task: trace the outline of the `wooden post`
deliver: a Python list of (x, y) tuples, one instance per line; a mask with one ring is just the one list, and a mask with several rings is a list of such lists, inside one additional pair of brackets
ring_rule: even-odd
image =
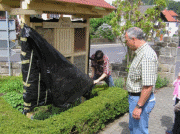
[(33, 113), (31, 112), (29, 113), (27, 113), (26, 115), (29, 119), (33, 119), (30, 117), (33, 117)]
[(26, 25), (30, 26), (30, 15), (21, 15), (21, 23), (25, 23)]
[[(30, 26), (30, 15), (20, 15), (21, 17), (21, 23), (25, 23), (26, 25)], [(27, 3), (25, 1), (21, 0), (20, 3), (20, 8), (24, 9), (23, 5), (25, 4), (23, 3)]]
[[(86, 45), (86, 53), (85, 66), (85, 72), (87, 75), (88, 71), (88, 65), (89, 59), (88, 55), (89, 51), (89, 18), (87, 18), (87, 22), (86, 33), (86, 39), (85, 37), (86, 41), (85, 39)], [(82, 95), (81, 100), (82, 103), (85, 102), (86, 99), (85, 99)]]
[(89, 29), (90, 25), (89, 22), (89, 18), (85, 19), (87, 20), (86, 35), (86, 55), (85, 68), (85, 72), (87, 75), (88, 71), (88, 65), (89, 59), (88, 54), (90, 50), (89, 49), (89, 44), (90, 46), (89, 41)]

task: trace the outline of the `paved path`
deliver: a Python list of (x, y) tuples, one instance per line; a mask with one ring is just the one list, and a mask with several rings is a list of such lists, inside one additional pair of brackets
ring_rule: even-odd
[[(156, 104), (150, 115), (149, 128), (149, 133), (152, 134), (165, 134), (165, 132), (168, 128), (168, 130), (172, 128), (174, 118), (173, 107), (174, 101), (172, 100), (173, 96), (173, 88), (171, 87), (166, 87), (159, 90), (155, 93), (156, 100)], [(101, 131), (97, 134), (128, 134), (130, 133), (128, 127), (129, 118), (129, 114), (127, 112), (126, 114), (113, 122), (109, 124)]]

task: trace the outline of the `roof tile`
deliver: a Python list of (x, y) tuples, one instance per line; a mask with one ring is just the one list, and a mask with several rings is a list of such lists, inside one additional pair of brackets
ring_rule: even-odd
[(172, 22), (178, 22), (178, 20), (176, 20), (172, 17), (178, 15), (173, 11), (171, 10), (169, 11), (165, 9), (165, 10), (162, 11), (162, 12), (167, 20), (167, 21)]
[(114, 8), (116, 7), (112, 6), (103, 0), (56, 0), (54, 1), (61, 2), (65, 2), (74, 3), (86, 5), (95, 6), (105, 8), (116, 9)]

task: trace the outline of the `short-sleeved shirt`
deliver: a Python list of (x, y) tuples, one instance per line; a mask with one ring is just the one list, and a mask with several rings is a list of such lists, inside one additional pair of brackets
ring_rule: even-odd
[(104, 54), (103, 58), (103, 62), (98, 63), (94, 60), (95, 56), (95, 54), (94, 54), (90, 57), (92, 58), (91, 63), (91, 67), (94, 67), (95, 71), (95, 75), (99, 75), (100, 76), (104, 73), (108, 75), (108, 76), (111, 75), (111, 72), (109, 68), (109, 59), (106, 54), (105, 56)]
[(145, 44), (138, 48), (135, 52), (135, 54), (136, 54), (130, 67), (127, 80), (126, 87), (128, 91), (129, 92), (133, 93), (137, 93), (142, 91), (143, 86), (153, 86), (152, 91), (153, 92), (154, 92), (156, 80), (157, 80), (157, 75), (158, 61), (157, 56), (154, 50), (146, 43)]

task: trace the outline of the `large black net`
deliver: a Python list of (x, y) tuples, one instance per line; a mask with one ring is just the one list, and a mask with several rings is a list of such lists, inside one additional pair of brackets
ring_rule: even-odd
[(72, 64), (58, 51), (43, 38), (33, 29), (25, 25), (21, 31), (21, 50), (22, 71), (24, 87), (23, 100), (24, 98), (24, 108), (23, 113), (25, 114), (28, 112), (32, 111), (34, 107), (52, 104), (57, 107), (66, 107), (70, 104), (77, 100), (80, 96), (86, 95), (92, 90), (93, 82), (91, 78), (87, 75), (79, 70), (76, 66)]

